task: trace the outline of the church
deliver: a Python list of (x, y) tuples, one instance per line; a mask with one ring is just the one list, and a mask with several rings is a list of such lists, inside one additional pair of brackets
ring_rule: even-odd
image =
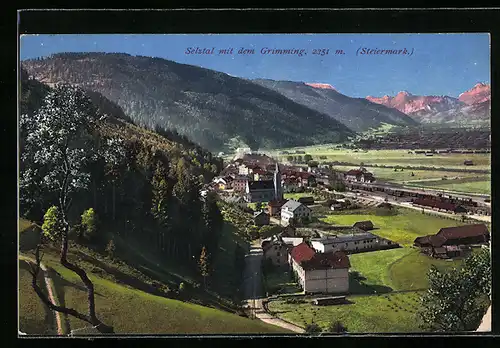
[(273, 180), (248, 181), (246, 187), (246, 191), (245, 200), (250, 203), (257, 202), (268, 202), (274, 200), (280, 201), (283, 200), (283, 191), (282, 186), (281, 173), (278, 165), (276, 162)]

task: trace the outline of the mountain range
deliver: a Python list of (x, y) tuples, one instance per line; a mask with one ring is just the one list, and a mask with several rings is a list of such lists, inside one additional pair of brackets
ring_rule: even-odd
[(367, 100), (396, 109), (406, 114), (421, 123), (456, 123), (461, 124), (488, 123), (490, 116), (491, 88), (489, 84), (481, 83), (477, 83), (474, 87), (455, 98), (448, 96), (422, 96), (414, 95), (406, 91), (402, 91), (393, 97), (386, 95), (380, 98), (369, 96), (366, 97)]
[(22, 61), (22, 67), (29, 76), (49, 86), (62, 83), (70, 83), (84, 88), (102, 102), (113, 105), (114, 111), (128, 116), (135, 124), (152, 129), (159, 127), (172, 130), (212, 151), (225, 151), (241, 146), (248, 146), (255, 150), (261, 148), (274, 148), (342, 142), (359, 133), (387, 124), (402, 126), (414, 126), (420, 123), (457, 123), (484, 122), (489, 120), (490, 85), (480, 84), (456, 98), (445, 96), (415, 96), (405, 91), (395, 96), (352, 98), (339, 92), (329, 84), (313, 82), (278, 81), (266, 79), (251, 80), (196, 66), (183, 64), (160, 58), (137, 56), (121, 53), (98, 53), (58, 53), (46, 58), (31, 59)]
[(157, 126), (174, 130), (212, 151), (222, 151), (229, 146), (245, 144), (253, 149), (308, 145), (344, 141), (355, 133), (351, 129), (327, 115), (295, 102), (276, 92), (250, 81), (212, 70), (178, 63), (164, 59), (118, 54), (92, 53), (62, 53), (43, 59), (23, 60), (22, 67), (29, 75), (50, 86), (59, 83), (70, 83), (101, 94), (119, 106), (136, 124), (153, 129)]
[(361, 132), (378, 127), (385, 123), (402, 126), (408, 126), (417, 125), (418, 122), (397, 109), (371, 102), (363, 98), (352, 98), (340, 93), (333, 87), (327, 84), (295, 82), (293, 81), (277, 81), (265, 79), (255, 79), (254, 82), (277, 92), (296, 102), (319, 112), (323, 113), (340, 122), (356, 132)]

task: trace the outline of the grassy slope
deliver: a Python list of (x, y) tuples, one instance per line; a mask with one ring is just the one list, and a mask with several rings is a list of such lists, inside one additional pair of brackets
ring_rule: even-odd
[[(96, 295), (96, 305), (101, 320), (113, 326), (116, 333), (183, 334), (220, 333), (271, 333), (284, 332), (283, 329), (218, 310), (176, 300), (164, 298), (126, 287), (96, 276), (91, 275), (91, 280), (95, 283)], [(64, 292), (64, 300), (67, 306), (71, 306), (81, 311), (86, 311), (86, 293), (82, 288), (78, 277), (61, 266), (49, 263), (61, 276), (54, 279), (56, 287), (63, 288)], [(80, 328), (88, 325), (74, 318), (70, 318), (71, 328)]]
[(415, 238), (430, 234), (434, 234), (438, 232), (440, 228), (445, 227), (459, 226), (464, 224), (458, 221), (446, 219), (422, 214), (418, 211), (401, 208), (398, 208), (399, 214), (395, 216), (379, 216), (372, 214), (330, 215), (320, 220), (331, 224), (346, 225), (351, 225), (358, 221), (371, 220), (377, 229), (373, 233), (389, 239), (403, 245), (412, 245)]
[[(99, 316), (104, 321), (114, 326), (117, 333), (270, 333), (287, 332), (286, 330), (254, 320), (248, 319), (219, 309), (232, 310), (234, 305), (225, 300), (224, 296), (233, 293), (236, 285), (230, 282), (233, 276), (231, 265), (234, 259), (234, 242), (244, 243), (230, 226), (225, 227), (220, 245), (222, 256), (216, 262), (225, 270), (214, 273), (214, 281), (221, 286), (214, 286), (214, 291), (191, 290), (191, 303), (163, 297), (151, 285), (154, 280), (172, 288), (181, 281), (193, 282), (193, 278), (181, 268), (161, 262), (152, 251), (141, 248), (140, 244), (131, 244), (116, 238), (117, 252), (127, 253), (128, 257), (125, 261), (111, 260), (84, 247), (71, 245), (69, 259), (83, 267), (96, 286), (96, 304)], [(43, 261), (49, 267), (56, 289), (58, 300), (63, 304), (84, 311), (86, 310), (86, 292), (79, 278), (58, 263), (58, 248), (46, 248)], [(44, 333), (46, 320), (43, 313), (44, 306), (37, 299), (30, 285), (29, 273), (21, 267), (20, 274), (20, 315), (22, 326), (27, 333)], [(71, 329), (86, 327), (87, 324), (74, 318), (70, 318)], [(194, 303), (202, 303), (207, 306), (201, 306)], [(29, 226), (25, 221), (21, 223)]]
[[(19, 309), (20, 313), (19, 322), (19, 330), (28, 334), (39, 334), (52, 335), (57, 334), (57, 331), (54, 316), (48, 307), (43, 304), (38, 298), (31, 286), (32, 277), (29, 271), (29, 265), (24, 261), (19, 261)], [(42, 290), (46, 292), (44, 280), (41, 274), (37, 281), (41, 286)]]

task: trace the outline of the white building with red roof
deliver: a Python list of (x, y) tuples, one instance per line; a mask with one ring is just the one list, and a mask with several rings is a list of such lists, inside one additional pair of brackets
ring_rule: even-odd
[(349, 290), (349, 274), (350, 262), (348, 257), (345, 253), (340, 251), (325, 253), (319, 253), (306, 242), (302, 242), (291, 249), (289, 255), (289, 263), (297, 275), (298, 281), (305, 293), (347, 293)]

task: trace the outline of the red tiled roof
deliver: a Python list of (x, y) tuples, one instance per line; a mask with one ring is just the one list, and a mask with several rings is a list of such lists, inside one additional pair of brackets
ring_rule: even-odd
[(347, 175), (353, 175), (357, 176), (363, 174), (363, 172), (361, 170), (357, 169), (353, 169), (348, 171), (344, 174)]
[(272, 200), (268, 202), (268, 206), (279, 207), (283, 206), (286, 202), (286, 200), (276, 201), (278, 200)]
[(490, 234), (485, 224), (472, 224), (474, 225), (469, 225), (454, 227), (441, 228), (437, 234), (438, 235), (442, 236), (446, 239), (454, 239), (471, 237), (475, 237)]
[(310, 260), (316, 253), (314, 249), (310, 247), (307, 243), (303, 242), (296, 246), (292, 249), (291, 250), (291, 257), (299, 264), (304, 261)]
[(327, 253), (317, 253), (309, 260), (304, 261), (301, 265), (305, 270), (324, 269), (332, 268), (337, 269), (350, 268), (350, 262), (348, 256), (344, 252), (338, 251), (334, 253), (329, 252)]

